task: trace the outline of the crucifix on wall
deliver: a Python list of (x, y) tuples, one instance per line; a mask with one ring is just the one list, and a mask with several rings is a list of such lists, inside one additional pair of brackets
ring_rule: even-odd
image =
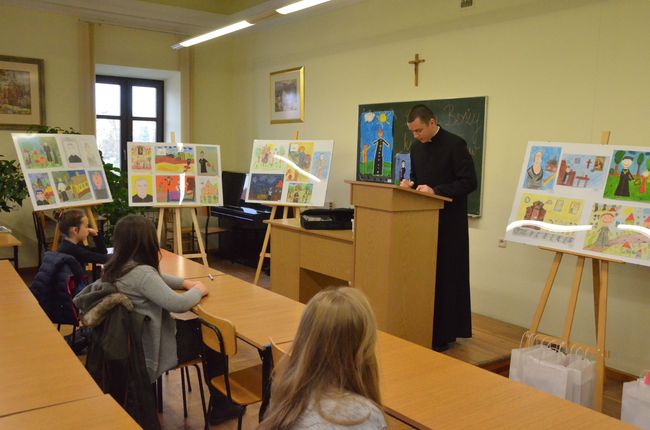
[(416, 53), (415, 56), (414, 60), (409, 61), (409, 64), (413, 64), (414, 66), (415, 80), (415, 85), (417, 88), (419, 81), (419, 64), (425, 62), (425, 59), (420, 59), (419, 57), (419, 53)]

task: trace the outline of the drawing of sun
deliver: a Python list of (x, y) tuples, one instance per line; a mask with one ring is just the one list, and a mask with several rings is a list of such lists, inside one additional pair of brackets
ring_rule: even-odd
[(385, 123), (387, 121), (387, 117), (385, 113), (383, 112), (379, 115), (379, 119), (380, 123)]

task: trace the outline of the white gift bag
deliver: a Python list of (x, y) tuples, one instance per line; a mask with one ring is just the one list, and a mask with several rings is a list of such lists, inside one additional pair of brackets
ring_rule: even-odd
[(566, 366), (566, 354), (549, 347), (541, 347), (543, 348), (525, 355), (524, 359), (522, 375), (522, 382), (532, 387), (564, 399), (567, 398), (569, 375), (569, 371)]
[(621, 415), (621, 421), (634, 425), (644, 430), (650, 430), (650, 385), (646, 385), (641, 378), (638, 380), (629, 382), (623, 384), (622, 406)]
[(522, 347), (514, 349), (511, 352), (509, 378), (515, 381), (521, 382), (522, 378), (523, 365), (525, 356), (539, 350), (543, 347), (539, 344), (528, 347)]
[(569, 374), (567, 393), (567, 399), (573, 402), (587, 407), (592, 408), (595, 391), (595, 362), (577, 354), (572, 353), (567, 356), (567, 367)]

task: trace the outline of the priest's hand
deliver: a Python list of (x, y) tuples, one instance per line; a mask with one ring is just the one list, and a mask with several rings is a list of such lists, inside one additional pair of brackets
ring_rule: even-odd
[(416, 189), (416, 191), (424, 192), (432, 194), (435, 194), (434, 190), (430, 187), (426, 185), (419, 185)]
[(414, 183), (415, 182), (404, 179), (402, 179), (400, 182), (400, 187), (408, 188), (412, 188), (414, 184)]

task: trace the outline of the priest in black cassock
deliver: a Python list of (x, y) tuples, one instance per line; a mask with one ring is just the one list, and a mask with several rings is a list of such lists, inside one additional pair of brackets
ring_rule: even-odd
[[(467, 195), (477, 188), (476, 175), (472, 158), (463, 139), (439, 127), (432, 111), (424, 105), (416, 105), (411, 110), (407, 119), (408, 127), (416, 140), (411, 147), (411, 180), (402, 180), (399, 185), (454, 199), (451, 203), (445, 202), (444, 209), (440, 210), (437, 256), (437, 265), (433, 330), (433, 350), (444, 351), (459, 337), (467, 338), (472, 336), (469, 275), (469, 242), (467, 212)], [(427, 268), (414, 268), (414, 270), (427, 270)]]

